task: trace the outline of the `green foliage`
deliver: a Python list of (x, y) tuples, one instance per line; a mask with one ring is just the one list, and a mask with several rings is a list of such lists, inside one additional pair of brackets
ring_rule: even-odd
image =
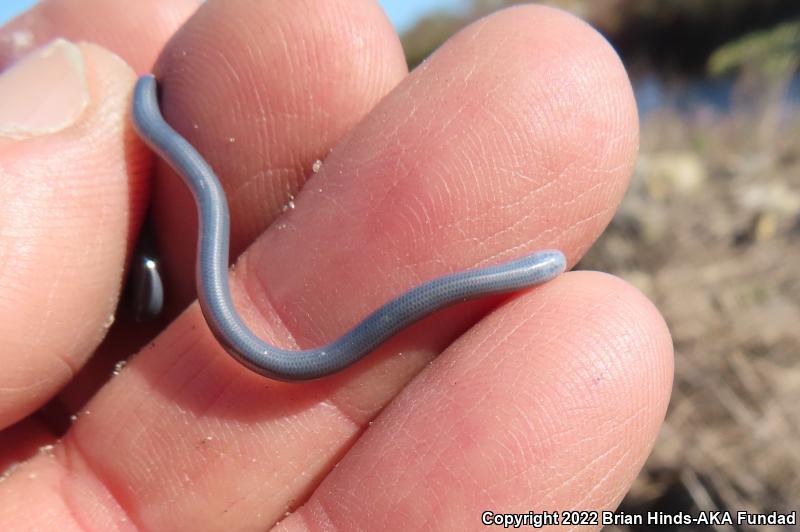
[(711, 56), (708, 63), (709, 74), (716, 75), (730, 74), (745, 68), (755, 69), (762, 74), (770, 78), (783, 77), (795, 70), (800, 56), (800, 19), (781, 24), (771, 29), (749, 33), (717, 49)]
[[(762, 66), (767, 71), (784, 71), (797, 55), (799, 21), (784, 23), (769, 30), (746, 34), (753, 27), (768, 27), (800, 13), (800, 2), (793, 0), (543, 0), (536, 3), (554, 6), (572, 12), (597, 28), (611, 41), (629, 64), (640, 62), (664, 71), (675, 68), (686, 73), (707, 65), (709, 73), (717, 74), (734, 71), (750, 63)], [(441, 12), (425, 18), (402, 37), (409, 65), (414, 67), (457, 31), (479, 17), (505, 7), (526, 2), (519, 0), (470, 0), (468, 9), (459, 14)], [(716, 50), (710, 62), (706, 59)]]

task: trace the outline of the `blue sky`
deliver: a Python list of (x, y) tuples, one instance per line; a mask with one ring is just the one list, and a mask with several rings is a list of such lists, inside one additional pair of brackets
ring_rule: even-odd
[(464, 0), (379, 0), (379, 2), (388, 15), (397, 29), (402, 32), (412, 26), (418, 18), (433, 11), (444, 10), (457, 10), (464, 7), (468, 3)]
[[(466, 0), (379, 0), (397, 29), (403, 31), (409, 28), (419, 17), (436, 10), (455, 10), (466, 5)], [(0, 24), (6, 21), (35, 4), (37, 0), (0, 0)]]
[(12, 18), (21, 12), (27, 9), (36, 3), (36, 0), (0, 0), (0, 23), (3, 23)]

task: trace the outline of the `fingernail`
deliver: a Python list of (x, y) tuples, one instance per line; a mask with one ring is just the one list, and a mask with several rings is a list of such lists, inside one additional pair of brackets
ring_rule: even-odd
[(58, 39), (31, 53), (0, 75), (0, 136), (15, 139), (24, 139), (57, 132), (74, 125), (89, 104), (90, 100), (83, 56), (78, 46), (64, 39)]

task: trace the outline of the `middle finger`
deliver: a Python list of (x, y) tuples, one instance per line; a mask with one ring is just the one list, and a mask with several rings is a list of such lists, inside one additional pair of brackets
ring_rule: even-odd
[[(231, 208), (231, 261), (235, 259), (282, 211), (312, 172), (314, 159), (324, 159), (331, 147), (387, 93), (408, 72), (397, 36), (374, 0), (302, 0), (259, 2), (248, 0), (210, 1), (201, 7), (168, 44), (155, 69), (160, 81), (165, 119), (205, 155), (224, 185)], [(157, 167), (152, 213), (172, 309), (181, 309), (195, 297), (193, 278), (195, 245), (196, 223), (193, 201), (180, 179), (162, 162)]]

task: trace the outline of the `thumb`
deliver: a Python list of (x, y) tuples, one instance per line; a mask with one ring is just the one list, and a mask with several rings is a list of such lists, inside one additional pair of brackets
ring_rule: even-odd
[(31, 413), (66, 384), (92, 353), (111, 324), (122, 282), (126, 256), (145, 209), (151, 157), (129, 127), (128, 110), (135, 74), (120, 58), (96, 45), (74, 43), (59, 39), (31, 54), (0, 75), (0, 287), (0, 410), (0, 429)]

